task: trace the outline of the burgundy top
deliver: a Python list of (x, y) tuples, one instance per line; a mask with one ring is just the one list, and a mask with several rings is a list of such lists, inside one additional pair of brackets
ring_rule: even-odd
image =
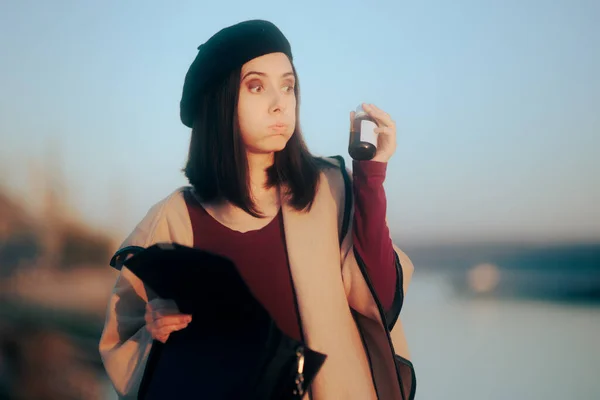
[[(282, 331), (300, 341), (302, 334), (287, 256), (283, 227), (283, 220), (281, 212), (263, 228), (243, 233), (229, 229), (211, 217), (201, 205), (190, 196), (185, 196), (192, 224), (194, 239), (194, 246), (231, 259), (253, 294), (266, 309)], [(386, 310), (390, 308), (394, 299), (396, 280), (395, 258), (388, 228), (385, 221), (386, 207), (386, 199), (383, 186), (386, 170), (386, 164), (372, 161), (353, 162), (355, 209), (353, 235), (353, 244), (367, 267), (372, 283), (382, 305)]]

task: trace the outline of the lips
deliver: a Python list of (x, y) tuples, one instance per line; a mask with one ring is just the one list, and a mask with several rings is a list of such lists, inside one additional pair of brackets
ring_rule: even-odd
[(288, 125), (283, 123), (277, 123), (269, 126), (269, 129), (276, 132), (283, 132), (287, 131), (288, 127)]

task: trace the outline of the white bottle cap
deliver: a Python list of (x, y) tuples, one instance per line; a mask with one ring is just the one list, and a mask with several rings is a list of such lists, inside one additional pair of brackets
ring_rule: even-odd
[(356, 107), (355, 116), (363, 115), (366, 114), (366, 113), (362, 106), (362, 103)]

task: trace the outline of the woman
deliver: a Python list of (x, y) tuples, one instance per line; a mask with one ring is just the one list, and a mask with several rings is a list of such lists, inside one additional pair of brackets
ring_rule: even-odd
[[(120, 397), (136, 398), (147, 369), (150, 350), (195, 327), (199, 336), (214, 331), (214, 368), (207, 368), (197, 380), (207, 398), (245, 398), (242, 388), (254, 381), (252, 361), (235, 360), (237, 342), (247, 340), (245, 324), (232, 329), (226, 324), (237, 317), (226, 315), (215, 322), (202, 313), (198, 315), (181, 314), (172, 300), (160, 298), (123, 264), (131, 255), (162, 241), (201, 249), (230, 259), (250, 292), (286, 339), (305, 344), (307, 349), (326, 356), (307, 388), (300, 388), (300, 398), (304, 393), (312, 399), (413, 399), (416, 381), (398, 314), (412, 273), (412, 262), (392, 243), (385, 219), (386, 203), (383, 185), (387, 162), (396, 149), (395, 124), (385, 112), (370, 104), (364, 108), (377, 121), (379, 137), (378, 150), (374, 160), (353, 163), (352, 183), (341, 160), (312, 157), (303, 141), (298, 122), (299, 88), (290, 45), (279, 29), (267, 21), (250, 20), (225, 28), (203, 43), (186, 76), (180, 106), (182, 122), (192, 130), (188, 162), (184, 170), (191, 187), (180, 188), (154, 206), (122, 245), (110, 264), (121, 270), (108, 309), (100, 349), (105, 368)], [(219, 287), (216, 293), (232, 289), (227, 283), (203, 280), (201, 291), (211, 291), (211, 285)], [(186, 362), (202, 364), (206, 359)], [(204, 342), (203, 355), (210, 350)], [(210, 308), (222, 307), (217, 301)]]

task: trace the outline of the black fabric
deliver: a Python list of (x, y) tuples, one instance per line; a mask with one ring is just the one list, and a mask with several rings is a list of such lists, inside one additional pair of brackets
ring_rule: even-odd
[(292, 59), (291, 45), (281, 31), (273, 23), (262, 20), (249, 20), (224, 28), (211, 37), (208, 41), (198, 47), (198, 53), (186, 74), (180, 106), (180, 116), (183, 124), (191, 128), (194, 121), (194, 116), (198, 108), (198, 95), (213, 85), (220, 83), (232, 70), (259, 56), (277, 52), (282, 52)]
[(126, 247), (119, 249), (113, 256), (110, 260), (109, 265), (117, 270), (121, 270), (124, 260), (130, 255), (134, 255), (144, 250), (144, 247), (138, 246), (126, 246)]
[(395, 355), (395, 361), (401, 377), (401, 382), (403, 382), (402, 391), (403, 389), (403, 398), (409, 400), (414, 400), (416, 392), (417, 384), (415, 371), (412, 362), (407, 359), (402, 357), (398, 355)]
[[(204, 317), (215, 318), (215, 322), (226, 325), (230, 319), (244, 319), (251, 320), (259, 317), (256, 313), (259, 307), (249, 301), (252, 297), (247, 286), (241, 277), (232, 261), (227, 258), (202, 250), (176, 244), (155, 244), (139, 252), (129, 259), (124, 261), (124, 265), (150, 288), (161, 298), (174, 300), (179, 310), (184, 314), (199, 313)], [(223, 308), (231, 310), (226, 314), (221, 313)], [(221, 309), (213, 307), (213, 303), (218, 303)], [(227, 286), (220, 287), (225, 282)], [(223, 329), (230, 329), (229, 325)]]
[[(244, 397), (254, 400), (264, 399), (281, 400), (299, 400), (304, 398), (304, 393), (309, 387), (325, 361), (326, 355), (312, 350), (285, 334), (273, 325), (269, 339), (268, 349), (265, 353), (261, 366), (257, 370), (257, 377), (255, 385)], [(301, 381), (298, 381), (298, 362), (300, 353), (304, 358), (304, 367)]]
[(331, 157), (337, 160), (340, 164), (340, 168), (342, 173), (345, 188), (344, 195), (344, 212), (341, 231), (340, 236), (340, 246), (344, 239), (347, 234), (349, 226), (351, 209), (352, 205), (352, 193), (350, 181), (345, 165), (345, 161), (340, 155)]
[(277, 393), (277, 398), (292, 400), (297, 358), (296, 350), (302, 349), (306, 356), (305, 385), (310, 383), (325, 360), (325, 355), (312, 351), (301, 343), (285, 335), (276, 325), (266, 310), (255, 298), (231, 261), (225, 258), (202, 250), (174, 244), (156, 244), (138, 253), (123, 263), (160, 297), (174, 300), (181, 312), (193, 314), (192, 321), (185, 329), (172, 333), (165, 344), (154, 341), (148, 359), (138, 394), (139, 399), (174, 399), (203, 398), (219, 400), (240, 399), (271, 399), (263, 394)]
[(396, 284), (397, 290), (396, 290), (391, 308), (385, 313), (387, 328), (391, 331), (395, 325), (399, 317), (403, 304), (404, 299), (403, 278), (403, 272), (402, 267), (400, 263), (398, 254), (396, 253), (393, 255), (395, 256), (396, 280)]

